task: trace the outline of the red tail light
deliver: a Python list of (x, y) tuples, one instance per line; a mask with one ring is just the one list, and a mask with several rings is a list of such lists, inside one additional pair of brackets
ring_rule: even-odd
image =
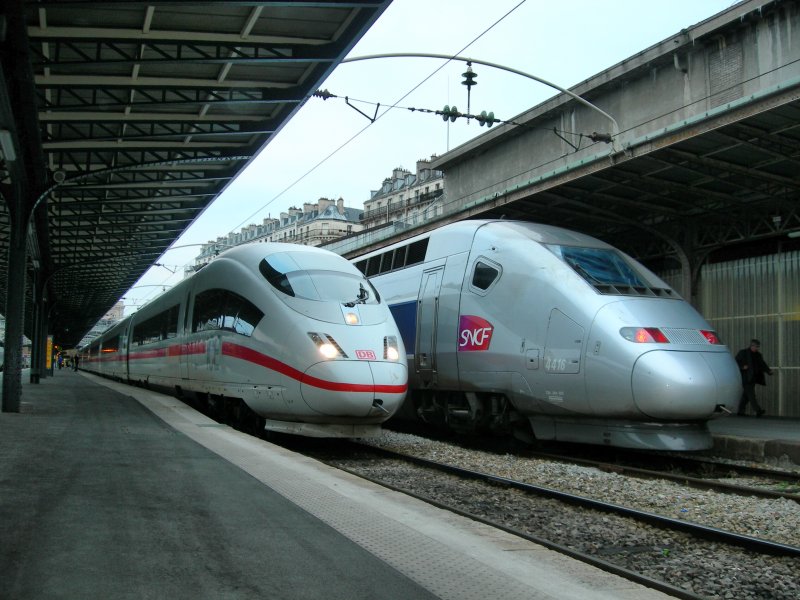
[(704, 330), (700, 330), (700, 332), (703, 336), (707, 340), (709, 344), (717, 345), (721, 345), (722, 343), (717, 334), (713, 331)]
[(637, 327), (625, 327), (620, 330), (620, 334), (629, 341), (636, 343), (670, 343), (666, 336), (662, 333), (660, 329), (651, 327), (635, 328)]

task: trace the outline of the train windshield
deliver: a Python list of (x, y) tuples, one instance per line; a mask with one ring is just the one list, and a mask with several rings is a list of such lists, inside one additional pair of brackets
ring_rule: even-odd
[(368, 280), (341, 257), (297, 252), (284, 252), (270, 255), (262, 260), (259, 266), (260, 271), (271, 285), (288, 296), (317, 301), (333, 301), (343, 303), (377, 304), (381, 301), (378, 293)]
[(618, 252), (612, 249), (594, 248), (553, 245), (546, 245), (550, 251), (565, 262), (591, 285), (598, 285), (643, 287), (647, 285), (640, 276)]

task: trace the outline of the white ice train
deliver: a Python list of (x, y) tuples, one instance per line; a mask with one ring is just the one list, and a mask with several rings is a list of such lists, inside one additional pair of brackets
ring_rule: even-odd
[(708, 448), (712, 444), (706, 421), (735, 411), (742, 390), (738, 369), (727, 347), (695, 309), (649, 270), (613, 247), (589, 236), (556, 227), (526, 222), (477, 220), (451, 224), (362, 256), (354, 261), (390, 306), (408, 351), (409, 393), (396, 418), (416, 418), (461, 432), (485, 430), (511, 434), (523, 439), (553, 440), (659, 450), (692, 450)]
[(202, 403), (221, 416), (248, 421), (247, 427), (317, 437), (358, 437), (378, 434), (381, 424), (399, 408), (407, 390), (408, 374), (401, 337), (388, 309), (367, 279), (344, 258), (323, 249), (291, 244), (272, 243), (246, 245), (231, 249), (109, 330), (82, 350), (80, 366), (86, 370), (130, 383), (169, 389), (188, 399)]

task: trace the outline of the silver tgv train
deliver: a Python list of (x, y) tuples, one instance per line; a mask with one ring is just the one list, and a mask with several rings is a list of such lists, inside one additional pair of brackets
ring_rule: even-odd
[(408, 350), (409, 393), (396, 418), (414, 418), (448, 427), (456, 432), (491, 431), (513, 434), (522, 440), (554, 440), (646, 449), (691, 450), (708, 448), (712, 444), (706, 421), (735, 411), (741, 392), (741, 378), (729, 350), (695, 309), (648, 269), (604, 242), (566, 229), (525, 222), (476, 220), (456, 223), (361, 256), (354, 261), (388, 302)]
[(365, 277), (345, 259), (326, 250), (291, 244), (270, 243), (246, 245), (231, 249), (112, 328), (82, 350), (80, 366), (86, 370), (134, 384), (165, 388), (205, 405), (221, 417), (256, 419), (246, 427), (317, 437), (360, 437), (378, 434), (381, 424), (399, 408), (407, 390), (407, 367), (403, 358), (406, 351), (388, 308)]

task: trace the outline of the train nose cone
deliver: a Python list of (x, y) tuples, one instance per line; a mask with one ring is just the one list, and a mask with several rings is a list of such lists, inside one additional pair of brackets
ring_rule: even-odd
[(326, 416), (351, 417), (374, 417), (384, 421), (394, 413), (404, 398), (407, 387), (407, 368), (401, 364), (363, 361), (328, 361), (312, 365), (304, 374), (301, 381), (301, 393), (304, 400), (311, 409)]
[(727, 409), (734, 412), (741, 393), (741, 380), (738, 368), (728, 352), (689, 352), (657, 350), (642, 355), (635, 364), (632, 376), (632, 390), (635, 404), (641, 412), (652, 418), (689, 420), (694, 419), (707, 419), (713, 417), (717, 405), (725, 405)]

